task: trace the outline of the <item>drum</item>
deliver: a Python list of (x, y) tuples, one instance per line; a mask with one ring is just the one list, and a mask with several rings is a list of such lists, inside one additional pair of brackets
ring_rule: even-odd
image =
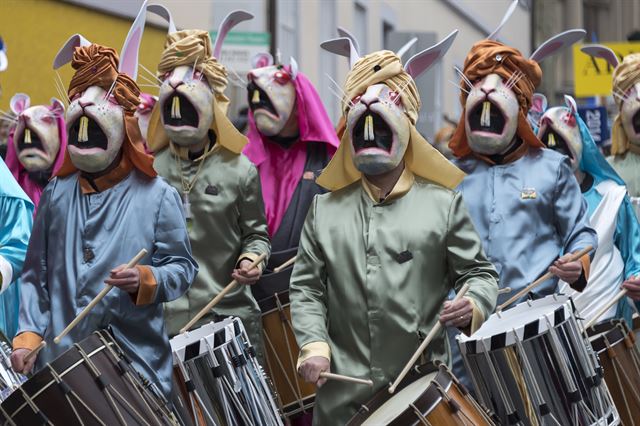
[(184, 389), (183, 400), (189, 411), (193, 422), (196, 426), (235, 425), (282, 425), (276, 405), (262, 369), (256, 359), (255, 354), (241, 321), (237, 318), (230, 317), (218, 322), (210, 322), (195, 330), (186, 332), (171, 339), (175, 374), (182, 382), (177, 384)]
[(503, 312), (494, 314), (471, 336), (457, 336), (463, 360), (472, 380), (479, 400), (497, 415), (500, 423), (505, 425), (518, 424), (528, 425), (549, 424), (574, 425), (616, 425), (620, 423), (620, 418), (613, 404), (611, 396), (602, 378), (602, 369), (588, 340), (582, 334), (575, 317), (573, 303), (568, 296), (552, 295), (533, 301), (527, 301)]
[(430, 364), (414, 369), (401, 383), (394, 394), (389, 394), (387, 386), (380, 390), (349, 422), (348, 426), (370, 426), (389, 425), (398, 426), (423, 424), (428, 425), (449, 426), (468, 425), (481, 426), (494, 424), (486, 411), (474, 400), (466, 389), (457, 380), (444, 364)]
[(168, 409), (166, 401), (154, 387), (141, 377), (131, 366), (127, 358), (107, 331), (102, 330), (94, 333), (72, 347), (34, 375), (2, 402), (0, 412), (7, 424), (22, 425), (48, 424), (59, 425), (176, 425), (175, 419)]
[(623, 320), (608, 320), (587, 330), (593, 348), (597, 353), (604, 372), (605, 380), (624, 425), (629, 426), (640, 426), (640, 353), (635, 344), (635, 336)]

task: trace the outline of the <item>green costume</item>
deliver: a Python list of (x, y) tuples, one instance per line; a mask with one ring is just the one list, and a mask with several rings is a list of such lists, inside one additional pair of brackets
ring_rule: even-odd
[[(208, 156), (192, 161), (177, 158), (170, 147), (157, 154), (154, 165), (159, 174), (163, 177), (182, 194), (183, 190), (182, 179), (190, 183), (199, 169), (200, 162), (205, 161), (189, 194), (189, 200), (192, 219), (189, 225), (189, 234), (193, 255), (200, 267), (197, 277), (185, 295), (178, 299), (165, 305), (165, 318), (170, 336), (174, 335), (232, 280), (231, 274), (240, 258), (253, 258), (262, 253), (270, 253), (270, 247), (258, 174), (254, 165), (243, 155), (234, 153), (217, 144)], [(213, 314), (239, 316), (250, 335), (251, 342), (259, 349), (262, 341), (261, 314), (248, 286), (240, 286), (226, 295), (210, 314), (205, 315), (195, 326), (199, 326), (214, 319)]]
[(628, 150), (625, 154), (607, 157), (607, 160), (625, 182), (630, 197), (640, 197), (640, 155)]
[[(306, 219), (290, 287), (291, 310), (297, 341), (302, 349), (300, 363), (311, 356), (320, 355), (328, 343), (332, 372), (373, 380), (374, 388), (330, 380), (317, 392), (314, 413), (314, 425), (342, 425), (378, 391), (393, 381), (437, 320), (444, 301), (452, 288), (458, 289), (466, 283), (471, 284), (467, 296), (475, 304), (471, 328), (475, 329), (494, 310), (497, 293), (497, 273), (483, 253), (481, 244), (459, 194), (412, 173), (406, 168), (391, 193), (382, 202), (375, 202), (381, 197), (372, 195), (375, 189), (364, 178), (332, 193), (316, 196)], [(425, 354), (427, 359), (449, 361), (449, 345), (443, 331), (432, 341)]]

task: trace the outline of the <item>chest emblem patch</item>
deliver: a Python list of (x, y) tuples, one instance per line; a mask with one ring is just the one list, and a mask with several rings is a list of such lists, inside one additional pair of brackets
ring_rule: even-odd
[(523, 188), (521, 191), (521, 199), (524, 200), (531, 199), (535, 199), (537, 198), (537, 194), (535, 188)]

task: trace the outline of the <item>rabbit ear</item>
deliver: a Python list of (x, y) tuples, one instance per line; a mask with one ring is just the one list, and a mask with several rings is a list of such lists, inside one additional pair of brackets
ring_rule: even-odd
[(138, 69), (139, 49), (145, 26), (146, 20), (147, 4), (147, 0), (145, 0), (142, 5), (127, 35), (121, 51), (118, 72), (127, 74), (135, 81), (137, 77)]
[(534, 93), (532, 97), (531, 110), (534, 110), (533, 111), (541, 114), (545, 112), (547, 108), (548, 104), (546, 96), (540, 93)]
[(572, 115), (576, 116), (578, 114), (578, 110), (577, 105), (575, 100), (572, 96), (568, 95), (564, 95), (565, 104), (570, 110), (572, 114)]
[(540, 45), (529, 58), (539, 63), (546, 58), (562, 50), (571, 46), (582, 39), (586, 35), (586, 31), (582, 29), (571, 29), (563, 32), (557, 35), (552, 37)]
[(25, 110), (29, 108), (30, 104), (30, 98), (27, 94), (21, 93), (17, 93), (10, 99), (10, 107), (13, 112), (17, 115), (21, 114)]
[(50, 101), (51, 105), (50, 107), (50, 111), (55, 115), (59, 116), (63, 116), (65, 109), (65, 107), (63, 103), (58, 99), (54, 97), (52, 97)]
[(222, 46), (224, 40), (231, 29), (240, 23), (244, 21), (253, 19), (254, 15), (248, 12), (241, 10), (237, 10), (228, 14), (223, 20), (218, 29), (217, 35), (213, 49), (213, 54), (214, 58), (219, 59)]
[(90, 46), (89, 45), (93, 44), (79, 34), (73, 34), (67, 41), (59, 51), (56, 56), (53, 63), (53, 68), (57, 69), (71, 61), (76, 47)]
[(270, 53), (266, 52), (256, 53), (252, 59), (252, 69), (261, 68), (273, 65), (274, 61), (273, 62), (273, 57)]
[(619, 59), (615, 53), (609, 48), (605, 46), (596, 44), (592, 44), (590, 45), (585, 45), (581, 47), (581, 51), (586, 54), (593, 57), (605, 59), (611, 67), (616, 68), (619, 64)]
[(6, 53), (6, 47), (2, 38), (1, 36), (0, 38), (0, 72), (4, 71), (7, 69), (8, 65), (8, 59)]
[(397, 51), (397, 56), (401, 58), (418, 40), (418, 39), (419, 38), (415, 37), (410, 40)]
[(151, 4), (147, 6), (147, 11), (155, 14), (165, 19), (168, 23), (168, 34), (173, 33), (177, 31), (174, 21), (171, 14), (169, 10), (163, 6), (159, 4)]
[(457, 35), (458, 30), (454, 30), (444, 39), (437, 44), (415, 55), (408, 60), (404, 67), (407, 72), (414, 80), (430, 68), (434, 64), (444, 56), (451, 46)]
[(489, 40), (495, 40), (497, 37), (499, 32), (507, 22), (511, 16), (514, 12), (518, 4), (518, 0), (513, 0), (502, 19), (500, 23), (496, 28), (487, 38)]
[(292, 80), (295, 80), (298, 74), (298, 64), (294, 57), (290, 57), (290, 64), (291, 76)]
[(359, 43), (355, 36), (349, 31), (343, 27), (338, 27), (337, 30), (338, 33), (341, 38), (345, 37), (350, 39), (353, 45), (356, 52), (360, 55), (360, 48)]
[(354, 65), (360, 58), (357, 51), (350, 38), (346, 37), (324, 41), (326, 42), (321, 43), (321, 47), (326, 50), (332, 53), (349, 58), (350, 64), (350, 68), (353, 68)]

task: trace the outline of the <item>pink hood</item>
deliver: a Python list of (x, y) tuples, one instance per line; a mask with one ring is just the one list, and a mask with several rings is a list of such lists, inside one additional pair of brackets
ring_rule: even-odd
[[(9, 134), (7, 145), (6, 164), (9, 169), (18, 183), (33, 202), (35, 206), (34, 212), (34, 216), (38, 206), (42, 192), (44, 188), (30, 178), (29, 174), (19, 161), (17, 155), (13, 140), (14, 138), (15, 126)], [(64, 119), (61, 115), (55, 118), (60, 141), (60, 147), (56, 158), (53, 165), (53, 171), (52, 176), (54, 176), (56, 171), (60, 168), (64, 160), (64, 154), (66, 150), (67, 142), (67, 136)]]
[(284, 149), (276, 143), (270, 142), (268, 137), (261, 134), (256, 127), (252, 111), (248, 112), (249, 124), (248, 136), (249, 142), (243, 152), (257, 167), (260, 175), (268, 229), (271, 236), (275, 235), (285, 214), (297, 186), (304, 172), (307, 152), (307, 143), (325, 143), (329, 159), (333, 156), (339, 144), (334, 128), (314, 87), (308, 79), (300, 71), (293, 82), (296, 91), (299, 132), (299, 140), (288, 149)]

